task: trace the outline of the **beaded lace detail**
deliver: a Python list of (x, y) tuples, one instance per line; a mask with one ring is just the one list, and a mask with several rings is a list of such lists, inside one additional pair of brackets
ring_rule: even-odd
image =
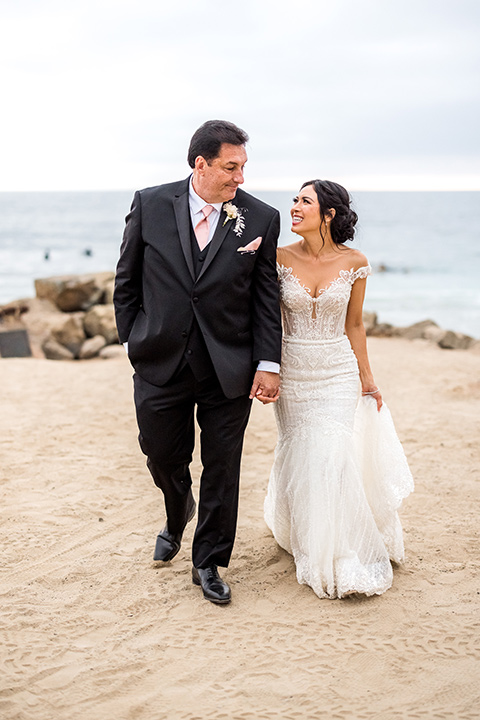
[(358, 399), (359, 377), (357, 360), (343, 327), (354, 281), (371, 273), (370, 266), (341, 271), (336, 279), (314, 297), (288, 267), (278, 264), (278, 269), (284, 329), (281, 371), (281, 395), (274, 407), (278, 429), (278, 441), (265, 504), (265, 518), (279, 545), (294, 556), (298, 581), (309, 585), (319, 597), (342, 597), (351, 593), (381, 594), (391, 586), (393, 575), (390, 560), (401, 562), (404, 554), (402, 531), (397, 512), (402, 500), (413, 488), (412, 478), (386, 404), (379, 413), (372, 397)]
[(352, 287), (356, 280), (366, 278), (371, 272), (370, 264), (355, 270), (341, 270), (338, 276), (327, 287), (320, 290), (316, 297), (312, 297), (310, 288), (302, 284), (291, 268), (277, 263), (277, 269), (280, 285), (280, 292), (284, 331), (284, 335), (309, 340), (334, 339), (341, 337), (344, 333), (345, 320)]

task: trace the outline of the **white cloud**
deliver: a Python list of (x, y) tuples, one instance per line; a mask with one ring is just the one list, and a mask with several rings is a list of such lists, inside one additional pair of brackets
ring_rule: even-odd
[(248, 130), (251, 140), (248, 176), (260, 185), (308, 175), (339, 175), (369, 182), (412, 176), (417, 182), (444, 183), (476, 182), (480, 150), (477, 130), (479, 101), (478, 70), (480, 51), (477, 37), (480, 11), (474, 1), (458, 0), (454, 3), (370, 0), (306, 0), (299, 5), (290, 0), (244, 0), (241, 5), (225, 0), (146, 1), (137, 4), (129, 0), (88, 0), (74, 5), (52, 0), (38, 2), (20, 0), (1, 11), (3, 39), (0, 49), (0, 63), (4, 110), (0, 122), (3, 145), (0, 189), (65, 189), (137, 187), (187, 174), (185, 156), (191, 132), (207, 118), (224, 116)]

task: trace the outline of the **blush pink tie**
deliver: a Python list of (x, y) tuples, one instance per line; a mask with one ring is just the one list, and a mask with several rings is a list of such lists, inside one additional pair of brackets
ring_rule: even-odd
[(204, 249), (208, 243), (209, 230), (210, 228), (208, 217), (214, 208), (210, 205), (206, 205), (202, 210), (204, 216), (195, 227), (195, 234), (200, 250)]

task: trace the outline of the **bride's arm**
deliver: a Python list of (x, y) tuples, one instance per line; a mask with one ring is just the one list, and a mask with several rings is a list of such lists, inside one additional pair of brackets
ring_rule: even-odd
[(359, 278), (353, 284), (345, 322), (345, 330), (357, 359), (362, 389), (362, 393), (372, 395), (376, 401), (378, 410), (380, 410), (382, 403), (382, 397), (375, 384), (372, 371), (370, 367), (368, 356), (365, 329), (363, 323), (362, 314), (366, 285), (366, 279)]

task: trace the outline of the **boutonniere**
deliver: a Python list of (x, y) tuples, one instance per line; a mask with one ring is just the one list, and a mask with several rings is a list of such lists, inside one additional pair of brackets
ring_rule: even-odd
[(230, 202), (228, 202), (223, 205), (223, 209), (226, 213), (226, 217), (223, 225), (224, 225), (231, 220), (235, 220), (235, 225), (232, 231), (239, 237), (241, 236), (245, 227), (245, 223), (244, 216), (241, 214), (240, 209)]

